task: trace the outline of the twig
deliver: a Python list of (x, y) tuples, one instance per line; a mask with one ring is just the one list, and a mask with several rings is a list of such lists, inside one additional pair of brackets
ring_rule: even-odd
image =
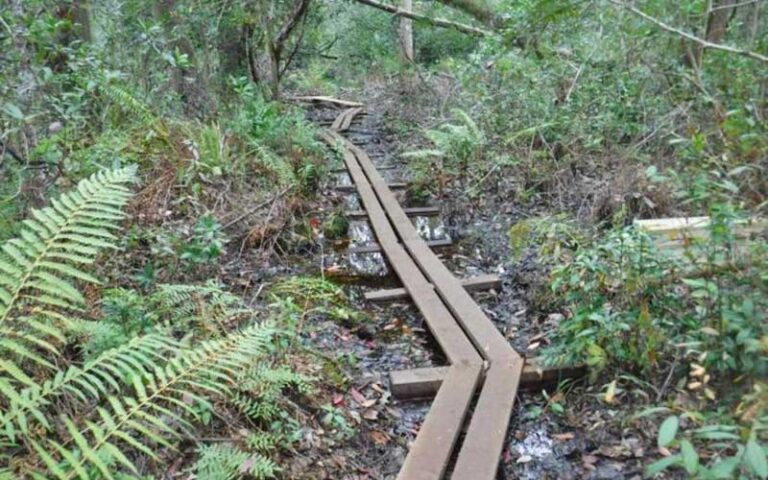
[(664, 382), (661, 387), (657, 392), (657, 396), (654, 403), (659, 403), (666, 392), (667, 389), (679, 362), (679, 355), (676, 354), (674, 358), (673, 363), (667, 376)]
[(748, 0), (743, 2), (735, 4), (729, 5), (723, 5), (712, 7), (709, 11), (710, 13), (716, 11), (726, 9), (735, 9), (744, 6), (755, 4), (761, 0)]
[(768, 64), (768, 56), (763, 55), (753, 51), (736, 48), (731, 46), (713, 43), (689, 33), (669, 25), (661, 21), (630, 5), (618, 0), (608, 0), (615, 5), (626, 9), (638, 16), (654, 24), (660, 28), (668, 32), (673, 33), (696, 43), (705, 48), (722, 51), (751, 58)]
[(289, 186), (283, 189), (269, 199), (259, 204), (235, 218), (223, 226), (221, 230), (225, 230), (261, 209), (271, 204), (290, 190), (293, 187)]

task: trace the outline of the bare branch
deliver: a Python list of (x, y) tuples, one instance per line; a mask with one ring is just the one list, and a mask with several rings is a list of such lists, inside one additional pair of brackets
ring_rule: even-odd
[(759, 53), (730, 46), (710, 42), (706, 40), (684, 31), (671, 26), (661, 21), (630, 5), (618, 0), (608, 0), (613, 4), (626, 9), (638, 16), (666, 31), (680, 36), (700, 45), (705, 48), (722, 51), (751, 58), (768, 64), (768, 57)]
[(434, 18), (404, 10), (392, 5), (381, 3), (375, 0), (356, 0), (357, 2), (388, 12), (394, 15), (408, 18), (419, 21), (425, 22), (437, 27), (450, 28), (472, 35), (484, 36), (493, 34), (490, 31), (451, 21), (439, 18)]

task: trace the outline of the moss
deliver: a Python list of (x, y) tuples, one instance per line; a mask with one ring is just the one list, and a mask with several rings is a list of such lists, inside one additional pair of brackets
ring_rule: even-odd
[(531, 225), (531, 220), (525, 219), (511, 226), (508, 232), (509, 243), (512, 257), (514, 260), (518, 260), (526, 247), (528, 246), (532, 230)]
[(324, 222), (323, 231), (326, 238), (332, 240), (338, 239), (346, 236), (349, 228), (349, 221), (343, 213), (336, 211)]

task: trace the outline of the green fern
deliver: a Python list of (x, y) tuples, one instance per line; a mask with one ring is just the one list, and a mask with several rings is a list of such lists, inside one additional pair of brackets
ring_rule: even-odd
[(241, 451), (229, 444), (202, 445), (198, 450), (199, 458), (195, 465), (196, 478), (200, 480), (229, 480), (241, 477), (245, 475), (260, 480), (275, 478), (280, 469), (274, 461), (260, 454), (253, 454)]
[(81, 367), (73, 366), (66, 370), (60, 371), (52, 378), (42, 384), (25, 388), (11, 401), (8, 410), (0, 417), (1, 433), (13, 442), (19, 434), (26, 435), (30, 433), (30, 423), (34, 421), (47, 432), (53, 427), (49, 421), (51, 404), (62, 395), (70, 395), (84, 403), (101, 399), (110, 392), (119, 392), (124, 379), (149, 373), (145, 366), (171, 352), (178, 350), (179, 345), (175, 340), (159, 335), (148, 335), (141, 337), (136, 337), (122, 346), (107, 351)]
[(148, 127), (159, 130), (163, 130), (161, 122), (153, 113), (149, 107), (138, 99), (126, 89), (115, 85), (102, 82), (100, 89), (108, 99), (124, 111), (132, 115), (141, 121), (141, 123)]
[(274, 332), (270, 325), (256, 325), (220, 340), (204, 342), (194, 349), (185, 349), (165, 363), (147, 358), (145, 374), (132, 376), (128, 383), (133, 395), (108, 396), (106, 405), (97, 407), (93, 418), (82, 421), (70, 416), (61, 416), (60, 421), (66, 430), (65, 440), (58, 438), (47, 438), (41, 441), (28, 439), (39, 459), (45, 465), (47, 477), (60, 479), (89, 478), (88, 469), (97, 469), (104, 478), (111, 479), (118, 464), (136, 475), (138, 469), (123, 450), (129, 447), (152, 459), (157, 459), (154, 449), (148, 446), (172, 448), (171, 439), (178, 436), (178, 430), (189, 430), (192, 426), (185, 417), (196, 417), (195, 405), (205, 405), (209, 410), (213, 408), (208, 399), (211, 395), (227, 394), (235, 384), (236, 375), (266, 351)]
[(52, 200), (50, 207), (31, 211), (31, 218), (24, 221), (18, 238), (11, 239), (0, 247), (0, 359), (0, 398), (21, 403), (16, 385), (31, 387), (38, 385), (19, 364), (17, 359), (25, 360), (49, 370), (54, 366), (44, 355), (58, 355), (57, 344), (65, 341), (62, 328), (72, 321), (65, 313), (79, 311), (85, 302), (74, 283), (81, 282), (99, 283), (96, 279), (84, 271), (80, 265), (91, 264), (103, 248), (112, 248), (116, 239), (113, 233), (123, 216), (121, 209), (132, 194), (124, 185), (135, 178), (135, 168), (129, 168), (100, 172), (80, 182), (75, 189)]
[(119, 221), (124, 217), (121, 208), (131, 196), (131, 191), (122, 186), (135, 178), (135, 167), (129, 167), (117, 170), (100, 172), (80, 182), (77, 188), (52, 200), (52, 206), (31, 212), (33, 218), (25, 220), (19, 238), (12, 239), (3, 244), (0, 256), (0, 271), (5, 272), (0, 281), (0, 325), (4, 324), (14, 312), (19, 310), (26, 300), (28, 304), (76, 309), (83, 304), (83, 297), (72, 284), (72, 279), (98, 283), (97, 279), (70, 264), (91, 264), (101, 249), (112, 248), (116, 239), (110, 231), (116, 229)]
[(222, 325), (229, 323), (239, 318), (252, 316), (252, 311), (246, 308), (241, 298), (223, 290), (215, 281), (210, 281), (203, 285), (173, 285), (165, 284), (159, 285), (157, 291), (152, 295), (151, 302), (153, 309), (153, 314), (159, 318), (163, 318), (172, 326), (196, 324), (201, 325), (215, 324)]
[(283, 409), (280, 404), (280, 400), (285, 390), (291, 388), (301, 395), (310, 395), (313, 390), (312, 379), (304, 375), (295, 372), (286, 366), (272, 367), (261, 363), (246, 370), (238, 377), (238, 390), (231, 398), (231, 402), (245, 415), (255, 421), (267, 424), (273, 420), (279, 418)]

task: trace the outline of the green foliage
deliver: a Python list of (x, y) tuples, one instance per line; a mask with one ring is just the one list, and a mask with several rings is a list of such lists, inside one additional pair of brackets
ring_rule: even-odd
[[(241, 374), (269, 352), (275, 332), (269, 324), (249, 324), (214, 339), (189, 344), (159, 332), (140, 335), (162, 319), (175, 322), (196, 317), (208, 321), (225, 318), (228, 323), (245, 312), (240, 301), (212, 284), (203, 287), (163, 286), (150, 298), (150, 309), (136, 293), (122, 288), (109, 291), (103, 306), (106, 316), (102, 323), (123, 331), (115, 346), (101, 344), (92, 350), (89, 361), (67, 365), (54, 343), (66, 343), (68, 335), (93, 331), (91, 322), (67, 319), (61, 312), (76, 311), (84, 302), (73, 281), (98, 282), (95, 278), (70, 264), (90, 264), (100, 249), (109, 247), (116, 239), (112, 233), (122, 216), (121, 208), (131, 193), (121, 185), (133, 179), (133, 168), (99, 173), (81, 182), (76, 189), (52, 201), (52, 207), (35, 211), (18, 238), (4, 244), (3, 316), (7, 333), (2, 346), (8, 352), (0, 379), (0, 433), (9, 449), (0, 452), (0, 458), (26, 456), (25, 465), (33, 465), (33, 475), (42, 478), (119, 478), (123, 472), (138, 475), (137, 458), (158, 459), (157, 448), (172, 448), (179, 433), (194, 428), (190, 420), (203, 421), (214, 397), (234, 398)], [(281, 388), (290, 383), (307, 389), (304, 379), (290, 371), (263, 369), (259, 373), (270, 387), (270, 399), (278, 399)], [(256, 454), (248, 470), (263, 479), (274, 475), (277, 467), (268, 459)], [(25, 373), (27, 364), (36, 365), (34, 372)], [(65, 324), (66, 329), (56, 328), (56, 322)]]
[(179, 256), (180, 260), (193, 265), (200, 264), (209, 264), (215, 262), (223, 252), (224, 246), (228, 240), (226, 236), (222, 231), (221, 226), (211, 215), (205, 215), (200, 218), (194, 226), (192, 235), (186, 243), (181, 248)]
[(273, 287), (271, 292), (274, 299), (282, 312), (281, 316), (287, 327), (295, 325), (302, 321), (306, 317), (314, 315), (326, 315), (335, 320), (346, 323), (354, 324), (360, 321), (359, 313), (350, 308), (345, 294), (341, 288), (328, 280), (322, 278), (301, 276), (295, 276), (278, 283)]
[(343, 237), (347, 234), (349, 227), (349, 221), (342, 211), (333, 211), (323, 224), (323, 232), (326, 238), (332, 240), (338, 239)]
[(81, 266), (93, 263), (98, 253), (105, 248), (113, 248), (115, 237), (113, 233), (123, 215), (120, 209), (130, 196), (130, 191), (122, 185), (134, 179), (134, 167), (102, 172), (80, 182), (77, 188), (52, 200), (52, 207), (31, 211), (31, 218), (25, 220), (18, 237), (3, 243), (0, 258), (0, 320), (3, 336), (0, 346), (6, 358), (0, 367), (0, 393), (12, 399), (16, 394), (14, 383), (30, 386), (37, 384), (17, 363), (17, 359), (24, 359), (45, 368), (53, 368), (52, 364), (37, 352), (39, 348), (54, 356), (59, 354), (56, 344), (64, 341), (63, 329), (70, 323), (67, 313), (80, 311), (86, 301), (75, 286), (76, 282), (98, 283), (97, 279), (85, 272)]
[(668, 306), (678, 302), (676, 295), (663, 287), (664, 279), (673, 273), (674, 265), (666, 264), (655, 250), (650, 239), (630, 228), (610, 233), (605, 240), (590, 248), (578, 250), (571, 262), (553, 267), (551, 289), (564, 302), (569, 314), (559, 325), (555, 333), (554, 346), (543, 353), (549, 362), (573, 362), (585, 360), (596, 372), (613, 362), (633, 368), (650, 368), (655, 362), (665, 332), (676, 332), (677, 326), (667, 311)]
[[(712, 424), (681, 433), (678, 428), (680, 422), (678, 416), (669, 416), (661, 424), (657, 436), (658, 446), (679, 451), (645, 466), (645, 477), (653, 477), (666, 470), (681, 469), (691, 478), (699, 478), (709, 480), (739, 478), (768, 478), (768, 461), (765, 448), (761, 444), (757, 436), (766, 433), (768, 417), (755, 421), (744, 437), (740, 435), (740, 428), (736, 425)], [(705, 450), (715, 449), (715, 454), (701, 455)], [(697, 452), (697, 446), (702, 450)]]
[(549, 263), (557, 263), (568, 258), (584, 240), (575, 223), (566, 216), (565, 214), (551, 216), (539, 217), (519, 221), (510, 227), (508, 235), (512, 258), (518, 260), (528, 247), (535, 245), (537, 254), (542, 261)]
[(213, 444), (200, 446), (197, 452), (199, 456), (194, 469), (197, 478), (203, 480), (229, 480), (239, 478), (246, 475), (257, 480), (275, 478), (280, 470), (273, 460), (257, 453), (249, 453), (242, 451), (230, 444)]
[(749, 268), (745, 270), (723, 268), (724, 256), (716, 252), (729, 249), (717, 232), (723, 232), (723, 225), (715, 220), (710, 238), (699, 247), (690, 245), (690, 258), (710, 259), (711, 263), (697, 266), (695, 270), (681, 260), (658, 252), (650, 239), (632, 229), (613, 232), (603, 241), (590, 248), (578, 251), (572, 262), (553, 268), (551, 288), (563, 301), (568, 313), (555, 332), (555, 345), (544, 353), (552, 361), (571, 361), (584, 360), (597, 371), (609, 364), (650, 370), (670, 343), (683, 342), (691, 355), (701, 355), (706, 366), (718, 373), (748, 374), (756, 379), (765, 374), (768, 362), (762, 339), (768, 334), (762, 312), (766, 306), (763, 292), (764, 284), (765, 241), (758, 241), (749, 247)]

